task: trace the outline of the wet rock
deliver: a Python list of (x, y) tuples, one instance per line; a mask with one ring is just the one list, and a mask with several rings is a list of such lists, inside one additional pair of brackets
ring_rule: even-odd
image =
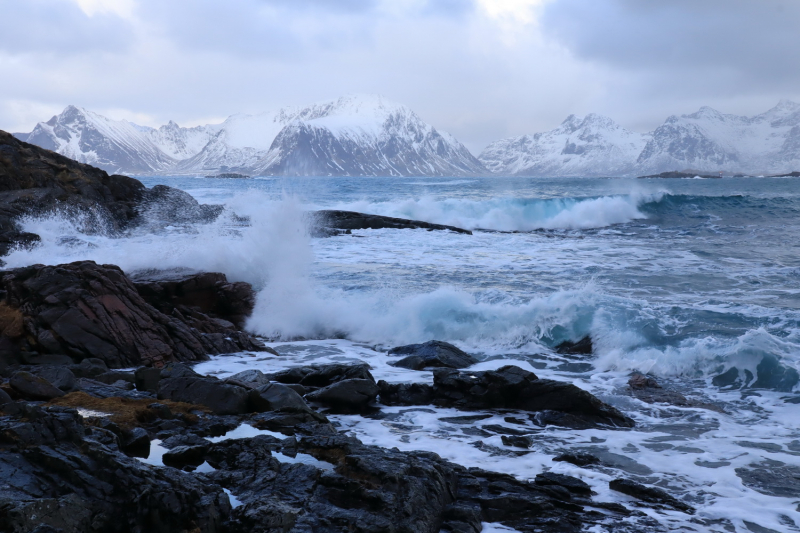
[(93, 378), (108, 371), (108, 366), (104, 360), (97, 358), (85, 358), (75, 367), (72, 368), (77, 377), (84, 378)]
[(434, 396), (434, 391), (432, 386), (426, 384), (416, 383), (388, 383), (381, 379), (377, 384), (379, 389), (380, 401), (383, 405), (424, 405), (432, 403)]
[(629, 379), (628, 385), (630, 394), (636, 398), (647, 403), (653, 404), (662, 403), (672, 405), (679, 407), (687, 407), (702, 408), (718, 412), (725, 412), (722, 408), (716, 405), (685, 397), (684, 395), (676, 391), (663, 388), (655, 378), (636, 373)]
[(21, 396), (26, 399), (33, 400), (48, 400), (59, 397), (64, 395), (64, 392), (54, 386), (47, 380), (39, 376), (23, 371), (19, 371), (14, 374), (9, 381), (10, 386)]
[(95, 376), (94, 379), (103, 383), (109, 384), (113, 384), (119, 381), (123, 381), (131, 384), (131, 385), (135, 384), (135, 373), (131, 371), (109, 371)]
[(528, 436), (510, 435), (502, 435), (501, 438), (503, 445), (514, 447), (531, 448), (534, 442), (533, 438)]
[(365, 363), (355, 364), (333, 364), (315, 365), (296, 367), (283, 371), (265, 375), (269, 380), (287, 384), (299, 384), (308, 387), (324, 387), (346, 379), (365, 379), (375, 381), (369, 370), (369, 365)]
[(171, 315), (176, 308), (187, 307), (195, 310), (213, 319), (221, 319), (230, 323), (241, 329), (252, 312), (255, 301), (255, 294), (250, 284), (242, 282), (229, 282), (225, 274), (210, 272), (199, 272), (188, 269), (174, 269), (172, 270), (151, 270), (134, 273), (131, 278), (140, 295), (151, 305), (166, 315)]
[(75, 387), (75, 375), (66, 366), (46, 365), (32, 368), (32, 372), (46, 380), (59, 389), (65, 392), (71, 390)]
[(121, 443), (121, 449), (129, 456), (145, 458), (149, 456), (150, 450), (150, 438), (146, 430), (140, 427), (136, 427), (128, 431), (122, 433), (123, 437)]
[(592, 454), (580, 453), (565, 453), (553, 458), (553, 461), (557, 461), (568, 462), (577, 466), (583, 467), (595, 464), (600, 464), (600, 459)]
[(311, 393), (305, 396), (311, 401), (318, 402), (335, 408), (356, 409), (361, 409), (365, 407), (377, 397), (379, 389), (374, 380), (366, 379), (346, 379), (332, 384)]
[(194, 376), (182, 377), (164, 377), (162, 372), (162, 378), (159, 382), (158, 398), (206, 406), (215, 413), (220, 415), (239, 414), (250, 412), (249, 390), (239, 386), (224, 383), (218, 379)]
[(13, 399), (2, 389), (0, 389), (0, 406), (2, 406), (8, 403), (13, 402)]
[(364, 229), (382, 229), (386, 228), (397, 229), (413, 229), (446, 230), (472, 235), (471, 231), (456, 227), (429, 223), (427, 222), (360, 213), (356, 212), (335, 210), (321, 210), (312, 214), (316, 226), (345, 230)]
[(161, 369), (150, 367), (139, 367), (134, 374), (134, 382), (137, 390), (148, 392), (157, 393), (158, 389), (158, 384), (161, 378)]
[(226, 382), (231, 383), (239, 384), (243, 386), (257, 387), (269, 384), (270, 380), (261, 371), (254, 369), (246, 370), (233, 375), (225, 379)]
[[(230, 512), (229, 501), (222, 488), (206, 479), (199, 479), (179, 471), (154, 468), (120, 453), (113, 444), (113, 434), (99, 428), (85, 428), (75, 410), (60, 408), (32, 408), (26, 406), (18, 416), (0, 416), (0, 433), (3, 443), (0, 449), (0, 470), (3, 474), (3, 482), (0, 486), (0, 529), (14, 533), (52, 530), (65, 532), (92, 531), (120, 531), (166, 533), (179, 531), (220, 532)], [(111, 435), (107, 444), (99, 441), (100, 435)]]
[(633, 427), (633, 421), (614, 408), (606, 404), (587, 392), (571, 384), (550, 380), (540, 379), (534, 374), (518, 367), (509, 365), (493, 371), (481, 371), (473, 372), (448, 369), (435, 369), (434, 373), (435, 405), (467, 409), (504, 408), (532, 411), (554, 411), (563, 412), (593, 424), (607, 424), (625, 427)]
[(620, 492), (646, 502), (667, 506), (684, 512), (690, 514), (694, 513), (694, 508), (673, 497), (663, 490), (654, 487), (650, 487), (630, 480), (620, 478), (609, 482), (609, 487), (613, 490)]
[(278, 383), (268, 383), (250, 391), (249, 396), (252, 407), (256, 412), (263, 412), (274, 411), (292, 413), (307, 413), (313, 419), (320, 421), (327, 421), (324, 416), (320, 415), (310, 408), (303, 398), (296, 392), (285, 385)]
[(402, 360), (388, 363), (393, 366), (416, 370), (445, 367), (450, 368), (465, 368), (477, 363), (477, 359), (453, 345), (445, 342), (433, 340), (422, 344), (415, 344), (397, 347), (390, 349), (388, 355), (405, 356)]
[(153, 393), (131, 390), (126, 390), (120, 387), (85, 378), (80, 378), (76, 380), (74, 389), (99, 398), (109, 398), (118, 397), (130, 399), (152, 399), (156, 397)]
[(171, 467), (180, 469), (186, 466), (191, 466), (196, 467), (202, 464), (205, 460), (205, 456), (208, 450), (208, 445), (184, 446), (175, 446), (167, 452), (163, 454), (162, 459), (164, 464)]
[(593, 352), (593, 346), (591, 338), (592, 337), (586, 336), (576, 342), (570, 341), (565, 341), (556, 346), (555, 351), (560, 354), (581, 355), (591, 355)]
[(578, 478), (567, 475), (548, 472), (544, 473), (536, 474), (535, 483), (538, 485), (546, 486), (555, 485), (563, 487), (572, 493), (583, 495), (590, 495), (592, 492), (590, 486), (586, 483)]
[(642, 374), (636, 373), (629, 379), (628, 384), (631, 389), (635, 390), (656, 389), (660, 389), (661, 385), (653, 378)]

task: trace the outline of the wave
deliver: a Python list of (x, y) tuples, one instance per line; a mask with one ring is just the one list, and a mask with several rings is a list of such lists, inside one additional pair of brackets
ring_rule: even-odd
[(456, 226), (471, 229), (484, 229), (504, 231), (531, 231), (543, 229), (595, 229), (647, 218), (647, 214), (641, 211), (641, 205), (660, 201), (666, 193), (662, 191), (653, 193), (638, 193), (590, 198), (496, 198), (484, 200), (422, 198), (387, 202), (362, 201), (335, 205), (335, 209), (350, 210)]

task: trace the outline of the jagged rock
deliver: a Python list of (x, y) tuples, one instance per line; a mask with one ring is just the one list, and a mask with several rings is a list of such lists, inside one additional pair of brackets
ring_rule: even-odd
[(606, 404), (587, 392), (571, 384), (550, 380), (540, 379), (534, 374), (518, 367), (508, 365), (493, 371), (479, 371), (473, 372), (450, 369), (435, 369), (434, 374), (435, 405), (465, 409), (504, 408), (517, 409), (529, 411), (557, 411), (572, 415), (592, 424), (609, 424), (624, 427), (632, 427), (635, 423), (616, 409)]
[(663, 490), (654, 487), (650, 487), (630, 480), (620, 478), (609, 482), (609, 487), (614, 490), (644, 501), (651, 503), (664, 505), (684, 512), (690, 514), (694, 514), (694, 508), (683, 502), (673, 497)]
[(99, 398), (108, 398), (119, 397), (131, 399), (151, 399), (155, 397), (153, 393), (144, 391), (126, 390), (113, 384), (108, 384), (86, 378), (80, 378), (76, 380), (74, 389)]
[(529, 448), (533, 445), (534, 441), (532, 437), (528, 436), (518, 435), (502, 435), (501, 438), (502, 443), (507, 446)]
[(431, 385), (418, 383), (388, 383), (381, 379), (377, 384), (379, 389), (380, 402), (385, 405), (421, 405), (432, 404), (434, 397), (434, 390)]
[(246, 370), (233, 375), (225, 379), (225, 382), (229, 383), (238, 384), (242, 386), (250, 387), (254, 388), (269, 384), (270, 380), (261, 371), (254, 369)]
[(406, 355), (403, 359), (389, 363), (390, 365), (414, 370), (443, 367), (452, 368), (465, 368), (477, 363), (477, 359), (453, 345), (445, 342), (433, 340), (422, 344), (415, 344), (397, 347), (390, 349), (388, 355)]
[(324, 387), (346, 379), (365, 379), (375, 381), (369, 370), (369, 365), (365, 363), (355, 364), (333, 364), (314, 365), (297, 367), (275, 373), (267, 374), (266, 378), (271, 381), (275, 381), (286, 384), (298, 384), (309, 387)]
[(335, 383), (305, 395), (309, 400), (325, 404), (335, 408), (356, 409), (360, 409), (365, 407), (377, 397), (379, 390), (374, 380), (366, 379), (346, 379)]
[(385, 228), (398, 229), (412, 229), (447, 230), (472, 235), (471, 231), (456, 227), (430, 223), (422, 221), (412, 220), (340, 210), (321, 210), (313, 213), (315, 221), (318, 226), (343, 230), (366, 229), (381, 229)]
[[(135, 287), (118, 267), (111, 265), (98, 265), (90, 261), (54, 266), (33, 265), (0, 273), (0, 318), (0, 326), (5, 331), (0, 347), (0, 358), (9, 361), (18, 360), (21, 353), (67, 353), (79, 359), (94, 358), (113, 368), (147, 365), (159, 366), (170, 360), (193, 361), (206, 359), (208, 353), (225, 353), (247, 349), (260, 349), (248, 335), (234, 330), (207, 334), (195, 327), (199, 319), (193, 315), (191, 321), (179, 313), (168, 316), (153, 308), (142, 299)], [(205, 318), (205, 323), (213, 324), (213, 320), (197, 312)]]
[(583, 355), (591, 355), (593, 351), (593, 346), (591, 338), (592, 337), (586, 336), (576, 342), (570, 341), (564, 341), (557, 346), (556, 345), (555, 351), (560, 354)]
[(89, 357), (82, 360), (79, 364), (72, 367), (72, 370), (77, 377), (94, 379), (97, 376), (106, 373), (109, 369), (105, 361), (98, 358), (93, 358)]
[[(26, 533), (32, 531), (65, 531), (129, 531), (133, 533), (167, 533), (179, 531), (197, 531), (201, 533), (215, 533), (221, 530), (230, 512), (229, 501), (222, 488), (206, 479), (199, 479), (179, 471), (154, 468), (119, 452), (113, 444), (113, 435), (97, 427), (87, 432), (75, 410), (62, 408), (40, 408), (23, 406), (18, 416), (0, 416), (0, 432), (3, 444), (0, 448), (0, 469), (3, 479), (0, 489), (0, 530), (11, 533)], [(101, 434), (112, 436), (107, 445), (97, 441)]]
[(24, 398), (32, 400), (48, 400), (59, 397), (64, 395), (64, 392), (59, 389), (42, 377), (23, 371), (19, 371), (14, 374), (9, 381), (11, 387)]
[(249, 390), (239, 386), (224, 383), (218, 379), (192, 376), (184, 377), (165, 377), (162, 372), (162, 378), (159, 382), (158, 398), (206, 406), (215, 413), (221, 415), (246, 413), (251, 411), (249, 397)]
[(150, 452), (150, 437), (145, 429), (137, 427), (127, 432), (123, 432), (123, 438), (121, 444), (121, 448), (127, 455), (135, 457), (148, 457)]
[(128, 383), (135, 384), (135, 372), (131, 371), (109, 371), (95, 376), (94, 379), (103, 383), (112, 384), (116, 383), (118, 381), (123, 381)]
[(186, 269), (156, 271), (150, 270), (132, 274), (131, 278), (139, 293), (148, 303), (166, 315), (171, 315), (176, 308), (187, 307), (198, 311), (214, 319), (220, 319), (231, 323), (241, 329), (246, 319), (252, 312), (255, 301), (255, 294), (250, 284), (242, 282), (228, 282), (226, 274), (209, 272), (199, 272)]

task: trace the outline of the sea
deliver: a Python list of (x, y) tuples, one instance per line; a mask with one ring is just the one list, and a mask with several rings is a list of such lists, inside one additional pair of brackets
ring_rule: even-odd
[[(588, 529), (605, 532), (626, 522), (631, 531), (800, 532), (800, 184), (796, 178), (733, 178), (715, 179), (335, 177), (226, 179), (168, 176), (139, 178), (148, 186), (164, 184), (184, 190), (203, 203), (224, 204), (224, 214), (209, 224), (164, 225), (154, 211), (148, 224), (121, 236), (105, 230), (92, 213), (67, 213), (23, 220), (24, 229), (41, 235), (41, 245), (13, 252), (6, 259), (9, 268), (37, 263), (54, 264), (86, 259), (119, 265), (127, 272), (178, 266), (225, 273), (230, 280), (251, 282), (259, 294), (247, 329), (263, 337), (282, 357), (245, 353), (215, 356), (196, 370), (221, 377), (253, 367), (266, 372), (301, 364), (366, 361), (378, 380), (432, 382), (432, 373), (393, 368), (386, 352), (390, 347), (436, 339), (452, 343), (478, 357), (477, 371), (514, 364), (544, 377), (575, 383), (635, 419), (636, 428), (576, 430), (535, 424), (522, 415), (514, 429), (534, 437), (531, 449), (504, 445), (495, 425), (509, 426), (508, 413), (458, 411), (431, 407), (383, 407), (378, 415), (331, 415), (338, 427), (369, 444), (404, 450), (429, 450), (457, 463), (531, 479), (544, 470), (576, 476), (591, 485), (595, 500), (621, 503), (642, 513)], [(319, 209), (340, 209), (420, 220), (473, 230), (473, 234), (405, 229), (355, 230), (350, 234), (318, 239), (309, 235), (307, 212)], [(634, 498), (609, 490), (609, 481), (621, 477), (658, 487), (696, 508), (695, 514), (638, 505)], [(627, 383), (633, 372), (648, 374), (666, 390), (684, 395), (689, 404), (647, 403), (634, 395)], [(593, 339), (593, 355), (558, 355), (555, 346), (589, 336)], [(595, 454), (602, 464), (581, 468), (552, 458), (566, 452)], [(469, 424), (454, 423), (452, 417), (477, 415)], [(485, 531), (513, 531), (496, 524), (486, 524)]]

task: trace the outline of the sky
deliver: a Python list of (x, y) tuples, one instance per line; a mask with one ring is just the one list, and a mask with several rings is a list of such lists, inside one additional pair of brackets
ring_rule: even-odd
[(641, 133), (656, 128), (668, 115), (691, 113), (706, 104), (725, 113), (755, 115), (775, 106), (780, 99), (800, 100), (800, 0), (225, 0), (0, 0), (0, 130), (26, 132), (73, 103), (112, 118), (155, 127), (172, 119), (184, 126), (220, 122), (233, 113), (253, 113), (328, 100), (355, 93), (375, 93), (408, 106), (438, 129), (452, 133), (476, 154), (495, 139), (555, 129), (569, 114), (601, 113)]

